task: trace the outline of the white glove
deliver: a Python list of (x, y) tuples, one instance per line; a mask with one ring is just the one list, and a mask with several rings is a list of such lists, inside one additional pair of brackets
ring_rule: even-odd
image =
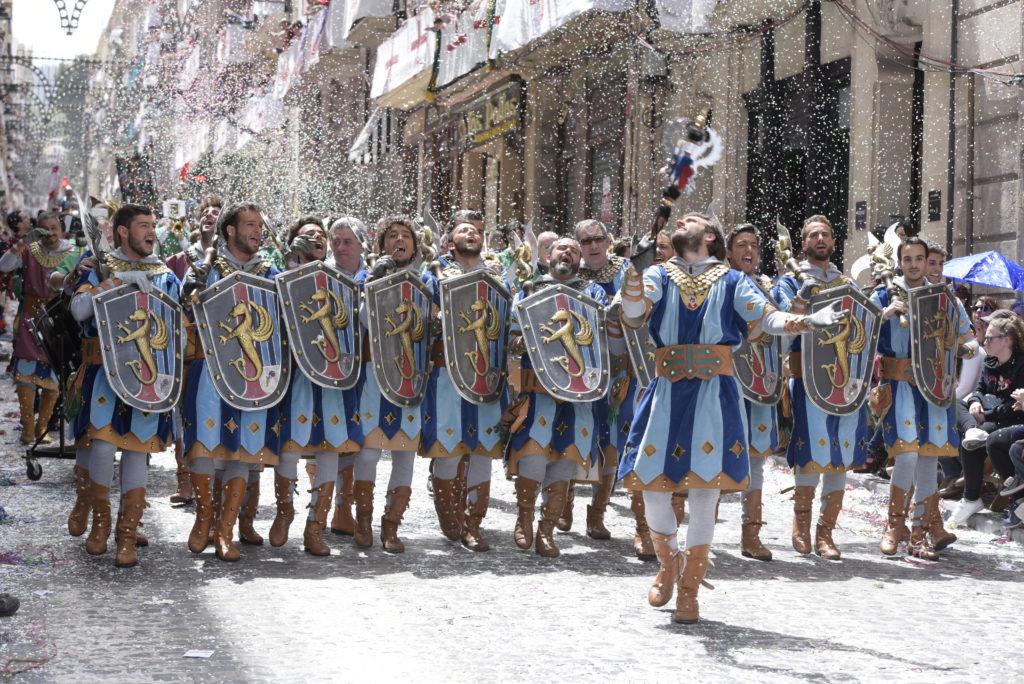
[(145, 271), (127, 271), (116, 274), (116, 276), (122, 283), (136, 285), (141, 292), (147, 294), (151, 292), (153, 285), (150, 275)]
[(833, 326), (841, 322), (847, 315), (846, 310), (837, 310), (838, 303), (834, 302), (833, 304), (826, 308), (819, 310), (805, 317), (805, 322), (812, 330), (816, 330)]

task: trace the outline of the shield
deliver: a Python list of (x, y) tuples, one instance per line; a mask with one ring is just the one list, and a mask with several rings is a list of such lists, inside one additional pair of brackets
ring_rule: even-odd
[(365, 292), (369, 321), (370, 346), (373, 360), (373, 371), (382, 395), (396, 406), (415, 407), (422, 401), (432, 366), (432, 297), (429, 289), (416, 275), (406, 269), (365, 284)]
[(362, 343), (358, 316), (359, 304), (359, 289), (357, 284), (337, 269), (316, 261), (277, 275), (276, 282), (282, 305), (282, 315), (287, 328), (291, 351), (297, 366), (312, 382), (324, 387), (347, 389), (353, 387), (358, 380), (362, 361)]
[(939, 408), (948, 408), (953, 402), (957, 383), (956, 364), (961, 316), (957, 300), (945, 284), (935, 284), (909, 290), (909, 309), (912, 328), (910, 344), (913, 374), (917, 387), (926, 401)]
[(511, 307), (511, 297), (498, 279), (485, 268), (441, 281), (440, 292), (445, 359), (452, 383), (459, 395), (473, 404), (487, 404), (498, 400), (504, 389), (507, 376), (507, 340)]
[[(651, 382), (655, 376), (655, 354), (656, 347), (649, 334), (649, 328), (646, 323), (635, 329), (622, 322), (620, 325), (625, 343), (629, 360), (637, 380), (637, 388), (636, 397), (639, 398), (643, 391)], [(617, 302), (609, 307), (607, 315), (609, 319), (621, 318), (621, 305)]]
[(766, 405), (775, 405), (780, 401), (785, 384), (783, 373), (784, 349), (784, 337), (764, 334), (760, 339), (752, 342), (745, 338), (734, 351), (733, 356), (734, 375), (745, 398), (755, 403)]
[(809, 314), (837, 303), (837, 309), (848, 312), (848, 316), (837, 325), (807, 333), (802, 336), (802, 371), (804, 388), (808, 397), (815, 406), (828, 414), (842, 416), (854, 413), (862, 406), (868, 395), (879, 334), (882, 322), (882, 312), (854, 285), (847, 284), (823, 291), (813, 296), (808, 308)]
[(517, 302), (516, 313), (522, 329), (525, 344), (538, 380), (551, 396), (569, 401), (587, 402), (601, 398), (607, 392), (610, 376), (610, 358), (605, 324), (606, 310), (599, 302), (561, 283), (544, 289)]
[(185, 336), (180, 303), (156, 287), (144, 294), (134, 285), (120, 285), (94, 297), (93, 305), (104, 372), (112, 389), (125, 404), (142, 411), (159, 413), (171, 410), (179, 398), (182, 383)]
[(207, 368), (217, 392), (224, 402), (241, 410), (257, 410), (272, 407), (283, 399), (288, 385), (289, 370), (287, 341), (282, 332), (278, 293), (274, 281), (243, 272), (235, 272), (207, 288), (198, 295), (199, 301), (194, 307), (197, 328), (207, 363)]

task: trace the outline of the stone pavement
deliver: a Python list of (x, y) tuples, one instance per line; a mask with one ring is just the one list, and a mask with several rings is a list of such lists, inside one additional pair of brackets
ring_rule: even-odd
[[(789, 547), (790, 503), (780, 492), (792, 479), (777, 463), (766, 469), (765, 540), (777, 559), (767, 564), (739, 555), (739, 495), (724, 496), (709, 579), (717, 589), (700, 591), (702, 622), (694, 626), (672, 625), (671, 606), (652, 610), (644, 598), (657, 567), (632, 557), (628, 495), (617, 490), (608, 515), (613, 540), (599, 543), (580, 533), (587, 497), (579, 490), (575, 530), (556, 536), (564, 556), (545, 560), (513, 546), (514, 491), (496, 464), (492, 509), (482, 526), (494, 549), (478, 555), (440, 537), (426, 485), (427, 463), (418, 462), (412, 504), (400, 531), (407, 553), (390, 557), (379, 548), (357, 551), (348, 538), (326, 535), (335, 555), (317, 559), (303, 552), (298, 518), (285, 547), (242, 547), (242, 561), (222, 564), (209, 551), (193, 556), (184, 545), (192, 517), (190, 509), (169, 506), (174, 483), (172, 454), (153, 455), (144, 530), (151, 542), (136, 569), (114, 569), (112, 553), (96, 558), (84, 553), (84, 538), (68, 537), (64, 522), (73, 496), (72, 461), (44, 460), (41, 480), (26, 480), (12, 394), (4, 390), (0, 408), (0, 478), (0, 503), (8, 515), (0, 524), (0, 588), (22, 598), (20, 613), (0, 620), (0, 668), (23, 672), (19, 682), (161, 681), (252, 682), (403, 680), (461, 682), (556, 679), (570, 681), (735, 680), (778, 681), (798, 680), (924, 682), (1002, 679), (1019, 668), (1017, 633), (1004, 608), (1022, 605), (1024, 549), (1010, 540), (974, 530), (956, 530), (961, 539), (935, 564), (899, 556), (887, 560), (877, 550), (887, 489), (860, 476), (852, 478), (836, 538), (845, 555), (839, 563), (798, 555)], [(265, 472), (258, 528), (265, 535), (272, 518), (272, 471)], [(214, 651), (207, 659), (183, 658), (189, 648)], [(378, 489), (376, 532), (383, 498)], [(389, 470), (385, 459), (378, 470), (382, 479)], [(309, 500), (302, 490), (296, 508)]]

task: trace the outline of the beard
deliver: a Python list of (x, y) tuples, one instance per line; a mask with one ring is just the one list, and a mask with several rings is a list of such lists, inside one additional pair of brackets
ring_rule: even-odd
[(253, 249), (246, 240), (237, 232), (231, 240), (231, 246), (235, 248), (239, 252), (251, 256), (255, 255), (258, 251), (258, 247)]
[(703, 244), (704, 231), (697, 232), (692, 234), (684, 231), (676, 231), (671, 237), (671, 241), (673, 249), (676, 255), (681, 255), (686, 252), (699, 252), (702, 242)]
[(464, 243), (460, 245), (459, 243), (453, 243), (454, 250), (457, 255), (463, 257), (476, 257), (480, 255), (482, 250), (480, 246), (470, 246)]
[(574, 263), (562, 261), (558, 261), (549, 265), (550, 272), (554, 275), (565, 277), (570, 277), (576, 275), (580, 266)]
[(129, 235), (127, 242), (130, 250), (143, 257), (147, 257), (151, 255), (153, 250), (152, 248), (145, 244), (144, 240), (137, 240), (130, 236)]
[(833, 245), (828, 247), (824, 247), (820, 249), (810, 249), (807, 253), (816, 259), (821, 260), (830, 260), (836, 250)]

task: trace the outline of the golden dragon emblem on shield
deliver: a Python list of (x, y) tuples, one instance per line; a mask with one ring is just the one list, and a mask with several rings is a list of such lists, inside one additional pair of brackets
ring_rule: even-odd
[[(235, 304), (228, 314), (229, 319), (243, 318), (233, 328), (221, 320), (217, 325), (229, 333), (218, 338), (221, 345), (236, 339), (242, 352), (242, 357), (227, 362), (248, 382), (258, 381), (263, 371), (263, 364), (255, 345), (258, 342), (264, 342), (270, 339), (275, 329), (274, 320), (265, 308), (248, 301), (243, 301)], [(245, 373), (246, 359), (254, 366), (254, 373), (251, 377)], [(258, 320), (254, 329), (253, 312)]]
[[(122, 323), (115, 324), (119, 330), (126, 334), (122, 337), (117, 337), (116, 341), (120, 344), (135, 342), (139, 355), (139, 359), (127, 361), (124, 365), (130, 368), (138, 381), (144, 385), (152, 385), (156, 382), (158, 369), (152, 350), (163, 351), (168, 347), (170, 339), (166, 324), (162, 319), (150, 310), (140, 308), (131, 313), (127, 320), (131, 322), (141, 322), (142, 324), (133, 329)], [(144, 380), (141, 372), (144, 365), (148, 370), (149, 378)]]
[(864, 352), (867, 342), (867, 334), (862, 322), (853, 315), (848, 315), (838, 326), (837, 332), (822, 339), (818, 339), (818, 346), (834, 345), (837, 362), (822, 364), (821, 368), (825, 371), (833, 387), (841, 389), (849, 383), (849, 357)]
[(773, 342), (773, 338), (768, 335), (764, 335), (760, 338), (750, 342), (749, 346), (750, 352), (749, 356), (745, 355), (741, 357), (744, 362), (750, 370), (751, 374), (756, 376), (765, 373), (767, 368), (764, 356), (764, 350), (771, 346)]
[[(349, 313), (342, 300), (337, 294), (327, 288), (318, 288), (311, 296), (308, 302), (299, 304), (300, 308), (310, 315), (300, 317), (300, 322), (305, 323), (316, 322), (320, 325), (323, 336), (312, 341), (313, 346), (317, 347), (326, 360), (331, 363), (337, 362), (341, 357), (341, 351), (337, 331), (346, 328), (349, 323)], [(324, 303), (319, 308), (315, 308), (318, 303)]]
[[(548, 334), (547, 338), (542, 336), (541, 341), (546, 344), (558, 340), (562, 345), (566, 353), (564, 356), (551, 358), (550, 361), (558, 364), (572, 377), (581, 377), (586, 369), (579, 347), (586, 347), (594, 342), (594, 333), (590, 324), (585, 317), (571, 310), (559, 309), (546, 324), (542, 324), (539, 329)], [(578, 367), (576, 372), (570, 371), (570, 360)], [(562, 324), (557, 329), (550, 327), (556, 324)]]
[[(407, 380), (411, 380), (415, 375), (416, 371), (413, 344), (421, 341), (424, 337), (425, 329), (423, 317), (419, 308), (411, 301), (403, 300), (396, 308), (394, 314), (400, 317), (397, 323), (389, 316), (385, 316), (384, 320), (393, 328), (385, 333), (386, 338), (399, 335), (403, 353), (393, 357), (401, 376)], [(409, 370), (407, 374), (405, 359)]]
[[(496, 307), (488, 300), (483, 298), (475, 301), (470, 307), (469, 312), (459, 312), (459, 315), (467, 325), (458, 327), (458, 333), (465, 333), (472, 332), (476, 337), (477, 350), (464, 352), (473, 366), (474, 372), (479, 376), (485, 376), (491, 366), (488, 341), (496, 341), (500, 337), (501, 327)], [(473, 319), (470, 312), (475, 313), (484, 312), (477, 318)], [(477, 362), (482, 360), (482, 364)]]
[(926, 359), (932, 368), (933, 374), (937, 379), (942, 379), (944, 375), (944, 361), (946, 353), (957, 346), (958, 334), (946, 312), (941, 310), (922, 322), (926, 328), (923, 332), (924, 339), (934, 339), (936, 352), (933, 358)]

